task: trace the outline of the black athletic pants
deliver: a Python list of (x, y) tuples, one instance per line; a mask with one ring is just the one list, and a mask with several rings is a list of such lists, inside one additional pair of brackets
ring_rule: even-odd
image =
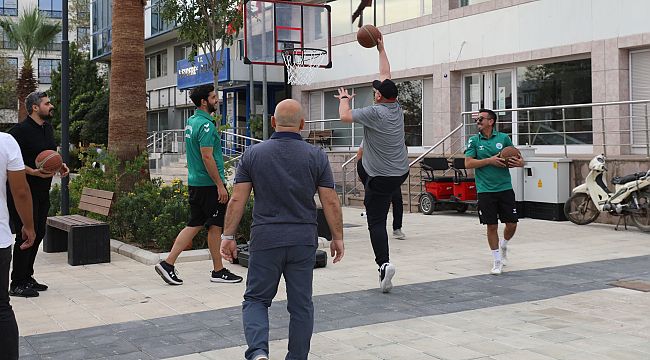
[(10, 304), (8, 291), (9, 285), (9, 273), (11, 258), (11, 247), (0, 248), (0, 360), (13, 360), (18, 359), (19, 340), (18, 339), (18, 329), (14, 313)]
[(21, 250), (20, 246), (23, 242), (21, 231), (22, 227), (22, 222), (16, 211), (14, 206), (10, 206), (12, 226), (13, 230), (16, 234), (15, 243), (13, 253), (13, 266), (11, 276), (11, 285), (15, 286), (23, 284), (29, 280), (34, 275), (34, 265), (39, 246), (45, 234), (46, 222), (50, 206), (49, 191), (38, 191), (32, 190), (33, 214), (36, 229), (36, 238), (33, 246), (25, 250)]
[[(393, 193), (391, 197), (391, 202), (393, 209), (393, 230), (397, 230), (402, 228), (403, 212), (403, 203), (402, 196), (401, 187), (398, 187)], [(363, 167), (362, 163), (362, 159), (357, 160), (357, 172), (361, 181), (365, 186), (368, 176)]]

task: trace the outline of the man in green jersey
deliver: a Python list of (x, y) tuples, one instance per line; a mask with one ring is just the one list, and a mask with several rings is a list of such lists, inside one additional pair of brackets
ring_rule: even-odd
[(186, 154), (188, 167), (188, 187), (190, 211), (190, 218), (185, 228), (179, 233), (169, 254), (166, 259), (155, 266), (156, 271), (164, 281), (171, 285), (180, 285), (184, 282), (179, 278), (174, 266), (175, 262), (182, 251), (190, 246), (193, 239), (204, 225), (208, 230), (208, 244), (213, 262), (213, 270), (211, 274), (211, 282), (237, 283), (242, 281), (242, 277), (233, 274), (223, 266), (220, 250), (221, 235), (229, 196), (225, 184), (224, 163), (221, 146), (221, 139), (211, 116), (216, 109), (218, 98), (212, 85), (201, 85), (191, 90), (190, 98), (197, 107), (193, 116), (188, 119), (185, 131)]
[[(475, 174), (478, 197), (478, 206), (480, 222), (487, 225), (487, 234), (489, 246), (492, 251), (494, 261), (491, 274), (500, 275), (507, 260), (507, 242), (515, 235), (518, 219), (514, 192), (512, 188), (510, 172), (507, 167), (521, 167), (525, 164), (521, 156), (515, 159), (511, 158), (506, 161), (498, 155), (503, 148), (514, 145), (508, 135), (494, 129), (497, 119), (496, 114), (490, 109), (480, 109), (476, 122), (479, 132), (469, 139), (465, 153), (465, 168), (475, 168)], [(503, 239), (499, 242), (498, 229), (498, 220), (505, 224)]]

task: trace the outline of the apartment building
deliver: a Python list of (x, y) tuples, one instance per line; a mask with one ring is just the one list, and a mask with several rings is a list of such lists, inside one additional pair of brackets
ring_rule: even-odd
[[(27, 9), (37, 8), (45, 15), (55, 21), (62, 21), (62, 2), (58, 0), (0, 0), (0, 18), (9, 19), (16, 21), (21, 13)], [(46, 90), (50, 88), (51, 80), (51, 72), (59, 67), (61, 56), (61, 47), (62, 35), (58, 34), (51, 44), (43, 52), (37, 52), (32, 62), (39, 89)], [(69, 32), (68, 37), (70, 41), (75, 41), (79, 44), (81, 49), (89, 50), (89, 0), (69, 0)], [(16, 68), (16, 77), (23, 64), (24, 59), (16, 44), (11, 42), (0, 28), (0, 55)], [(16, 106), (5, 109), (0, 109), (0, 122), (17, 122), (17, 102)]]

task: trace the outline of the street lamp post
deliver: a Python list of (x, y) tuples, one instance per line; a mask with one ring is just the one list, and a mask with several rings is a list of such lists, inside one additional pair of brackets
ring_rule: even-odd
[[(61, 144), (63, 161), (67, 164), (70, 164), (69, 145), (69, 103), (70, 99), (69, 80), (69, 50), (68, 27), (68, 0), (62, 0), (62, 47), (61, 70), (61, 129), (62, 127)], [(61, 179), (61, 211), (63, 215), (69, 214), (69, 176)]]

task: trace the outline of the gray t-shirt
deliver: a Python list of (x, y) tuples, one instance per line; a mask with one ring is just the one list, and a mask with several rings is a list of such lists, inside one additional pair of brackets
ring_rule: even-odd
[(276, 132), (265, 142), (252, 146), (244, 152), (238, 165), (234, 183), (252, 182), (254, 195), (253, 222), (251, 228), (250, 251), (262, 250), (279, 247), (299, 245), (317, 246), (317, 210), (314, 197), (318, 187), (335, 188), (331, 169), (327, 156), (323, 150), (305, 142), (299, 134), (288, 132)]
[(363, 150), (363, 166), (370, 177), (382, 176), (402, 176), (408, 172), (408, 152), (405, 144), (404, 121), (403, 112), (398, 102), (392, 103), (382, 103), (358, 109), (352, 109), (353, 122), (364, 125)]

